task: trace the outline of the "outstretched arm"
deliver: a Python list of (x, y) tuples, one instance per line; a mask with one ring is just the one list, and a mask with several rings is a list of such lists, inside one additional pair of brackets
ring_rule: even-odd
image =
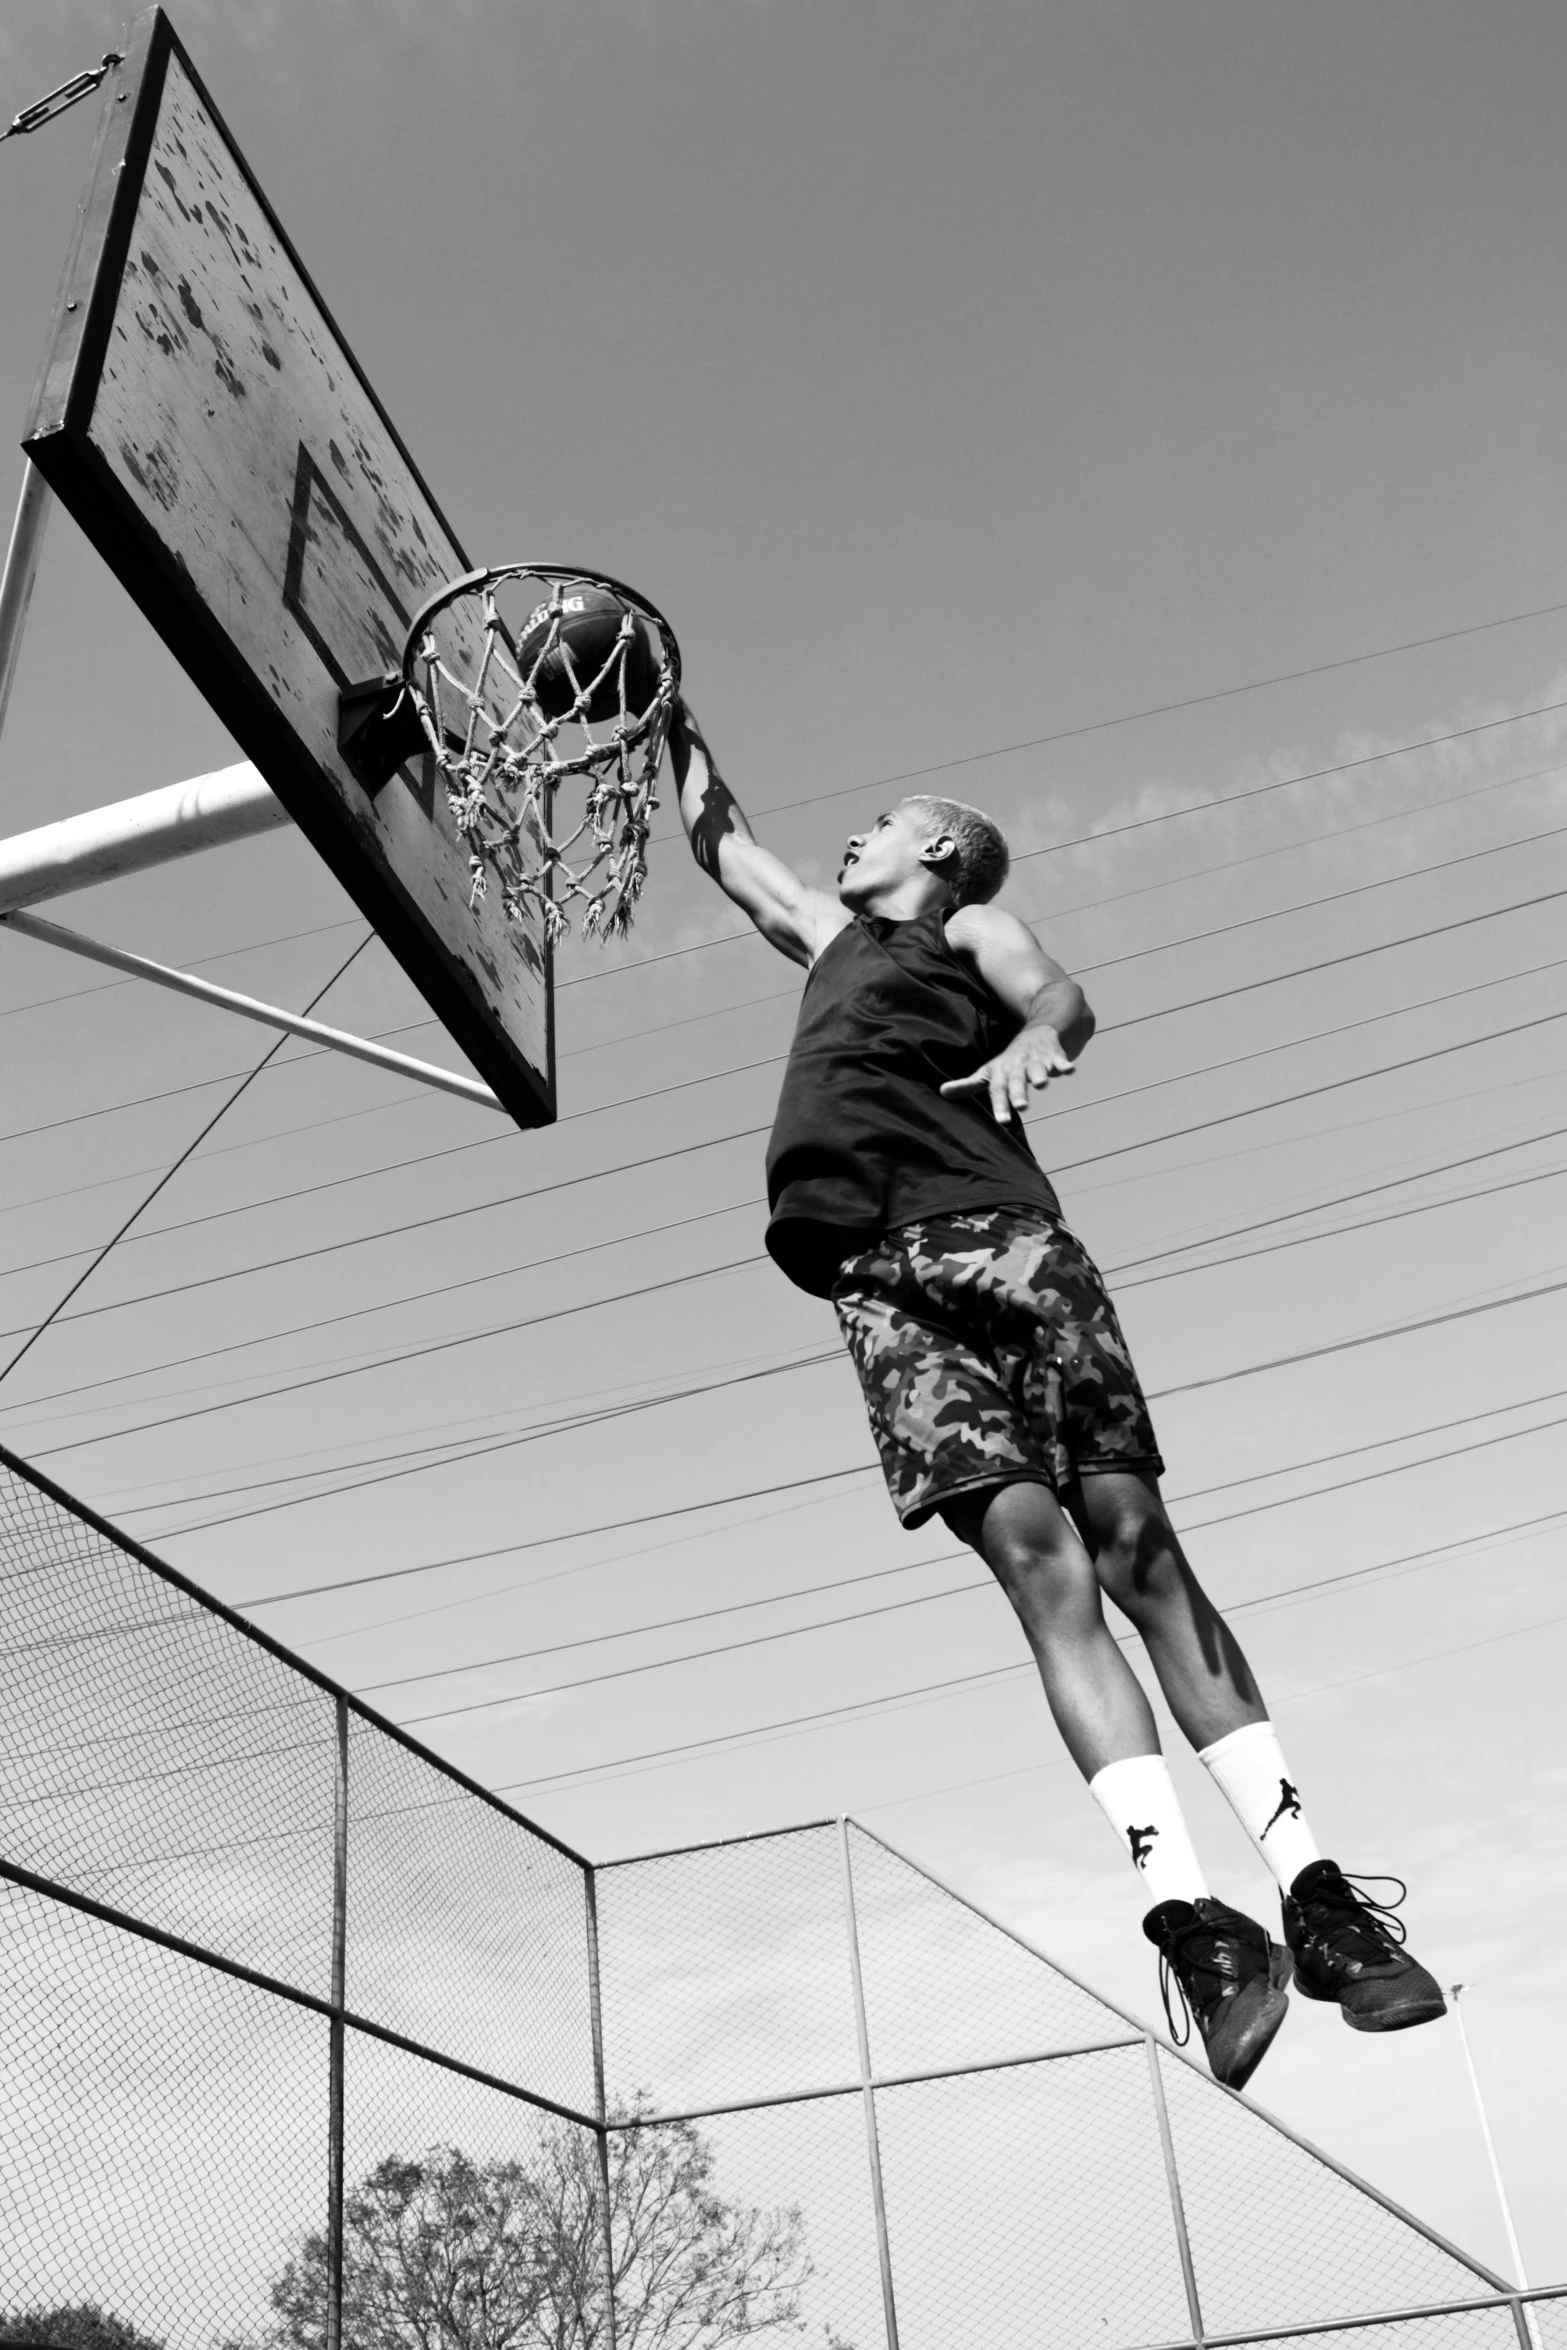
[(1094, 1016), (1076, 982), (1040, 948), (1031, 931), (1013, 915), (989, 905), (962, 907), (947, 924), (948, 943), (973, 964), (989, 987), (1022, 1024), (1005, 1049), (967, 1077), (942, 1086), (946, 1096), (988, 1091), (995, 1121), (1004, 1124), (1027, 1108), (1032, 1090), (1043, 1090), (1054, 1077), (1068, 1075), (1095, 1030)]
[(826, 943), (850, 919), (836, 901), (806, 886), (788, 867), (756, 841), (746, 817), (718, 771), (692, 712), (683, 701), (677, 701), (670, 724), (669, 749), (678, 791), (681, 818), (697, 862), (742, 909), (768, 941), (795, 962), (808, 966)]

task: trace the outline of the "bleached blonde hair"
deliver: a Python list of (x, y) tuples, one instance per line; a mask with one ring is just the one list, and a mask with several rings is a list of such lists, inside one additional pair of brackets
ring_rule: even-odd
[(949, 881), (957, 905), (987, 903), (997, 895), (1009, 875), (1010, 854), (1006, 840), (995, 822), (981, 811), (965, 803), (930, 795), (914, 795), (904, 803), (930, 822), (935, 830), (953, 841), (953, 858), (943, 877)]

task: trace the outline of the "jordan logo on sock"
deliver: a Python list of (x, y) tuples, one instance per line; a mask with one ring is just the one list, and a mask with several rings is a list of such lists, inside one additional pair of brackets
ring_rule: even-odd
[(1260, 1833), (1259, 1842), (1264, 1839), (1274, 1825), (1286, 1816), (1301, 1817), (1301, 1807), (1297, 1790), (1285, 1777), (1279, 1781), (1281, 1792), (1278, 1806)]
[(1158, 1833), (1157, 1827), (1151, 1825), (1144, 1828), (1129, 1826), (1127, 1831), (1132, 1860), (1139, 1869), (1143, 1869)]

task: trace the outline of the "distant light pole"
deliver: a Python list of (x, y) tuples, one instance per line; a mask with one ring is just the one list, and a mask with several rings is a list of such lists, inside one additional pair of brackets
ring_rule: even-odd
[[(1461, 1993), (1475, 1986), (1455, 1982), (1450, 1988), (1454, 2017), (1472, 2089), (1475, 2106), (1501, 2213), (1515, 2279), (1521, 2289), (1528, 2290), (1528, 2279), (1499, 2160), (1461, 2008)], [(1524, 2321), (1535, 2350), (1542, 2350), (1532, 2308), (1524, 2311)]]

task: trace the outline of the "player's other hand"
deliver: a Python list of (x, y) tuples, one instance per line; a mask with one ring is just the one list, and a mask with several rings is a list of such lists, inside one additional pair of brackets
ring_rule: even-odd
[(939, 1091), (948, 1098), (988, 1090), (992, 1114), (999, 1125), (1026, 1110), (1032, 1091), (1045, 1089), (1053, 1078), (1074, 1074), (1074, 1066), (1054, 1029), (1038, 1027), (1024, 1029), (1005, 1049), (967, 1077), (944, 1084)]

